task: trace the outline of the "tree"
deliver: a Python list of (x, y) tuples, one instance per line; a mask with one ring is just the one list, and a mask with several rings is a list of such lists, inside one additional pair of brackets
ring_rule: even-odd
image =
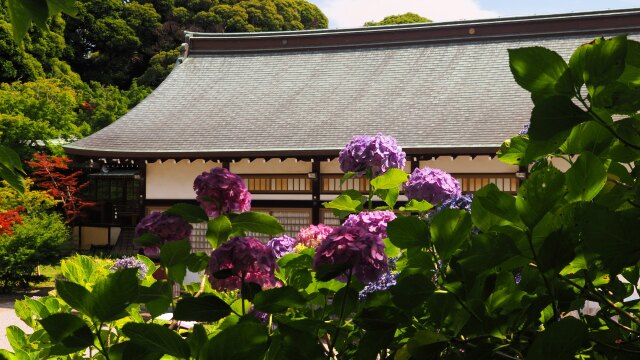
[(372, 21), (367, 22), (363, 25), (367, 27), (374, 26), (392, 25), (405, 24), (416, 23), (431, 22), (431, 20), (411, 12), (407, 12), (407, 13), (399, 15), (391, 15), (386, 17), (382, 20), (378, 22)]

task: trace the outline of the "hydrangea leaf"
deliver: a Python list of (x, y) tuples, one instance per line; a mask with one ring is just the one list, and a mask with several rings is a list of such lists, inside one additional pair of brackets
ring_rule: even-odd
[(546, 95), (563, 95), (572, 96), (575, 92), (573, 81), (569, 67), (561, 56), (554, 51), (541, 47), (525, 47), (527, 48), (509, 49), (509, 60), (511, 71), (517, 83), (525, 89), (532, 93), (542, 93)]
[(174, 319), (188, 321), (211, 322), (217, 321), (227, 316), (231, 313), (231, 307), (225, 302), (216, 296), (214, 295), (205, 295), (198, 297), (185, 297), (178, 301), (174, 314)]
[(381, 175), (371, 180), (371, 185), (376, 189), (390, 189), (399, 188), (403, 183), (407, 181), (409, 175), (401, 169), (391, 168)]
[(624, 71), (622, 75), (617, 79), (624, 83), (636, 85), (640, 85), (640, 44), (639, 42), (627, 39), (627, 50), (626, 63)]
[(57, 293), (66, 303), (74, 309), (79, 311), (83, 314), (92, 317), (93, 315), (93, 306), (91, 293), (84, 287), (71, 281), (67, 281), (57, 280), (55, 285)]
[(265, 290), (256, 294), (254, 300), (254, 305), (257, 310), (269, 313), (274, 313), (283, 312), (290, 308), (299, 308), (305, 306), (307, 302), (306, 298), (299, 293), (301, 292), (290, 286), (284, 286), (284, 287)]
[(204, 210), (199, 206), (193, 205), (191, 204), (179, 203), (172, 206), (164, 212), (167, 214), (170, 214), (180, 216), (186, 221), (190, 223), (197, 223), (204, 222), (209, 220), (209, 218)]
[(185, 266), (190, 253), (190, 245), (188, 240), (181, 240), (177, 241), (171, 241), (164, 244), (161, 248), (160, 258), (160, 262), (163, 266), (168, 267), (180, 264), (185, 264)]
[(246, 212), (235, 215), (231, 220), (233, 231), (239, 230), (255, 232), (270, 235), (277, 235), (283, 233), (284, 229), (277, 219), (270, 215), (257, 212)]
[(145, 232), (140, 236), (134, 239), (134, 243), (138, 245), (143, 246), (145, 247), (158, 245), (161, 241), (159, 237), (149, 232)]
[(581, 201), (590, 201), (595, 198), (605, 185), (607, 180), (607, 167), (600, 159), (590, 152), (583, 152), (566, 173), (566, 182), (568, 191), (567, 198), (570, 202)]
[(549, 211), (553, 209), (556, 205), (564, 196), (565, 192), (565, 177), (559, 170), (552, 166), (547, 166), (533, 172), (518, 190), (518, 194), (516, 198), (516, 208), (520, 217), (528, 227), (533, 228)]
[(50, 339), (55, 343), (61, 344), (65, 348), (58, 348), (67, 351), (62, 351), (57, 355), (62, 355), (65, 353), (72, 353), (92, 345), (94, 340), (94, 336), (89, 327), (81, 318), (67, 313), (59, 313), (40, 320), (40, 322), (49, 335)]
[(578, 48), (571, 57), (569, 64), (571, 71), (579, 81), (579, 84), (586, 83), (590, 89), (594, 89), (601, 85), (605, 85), (618, 79), (624, 71), (627, 53), (628, 43), (626, 36), (618, 36), (610, 39), (598, 38), (589, 43), (583, 45)]
[(403, 270), (396, 280), (396, 285), (390, 289), (393, 299), (393, 303), (400, 308), (408, 310), (412, 309), (424, 303), (431, 294), (435, 291), (435, 287), (431, 279), (424, 274), (422, 269), (408, 268)]
[(25, 333), (22, 329), (15, 325), (11, 325), (6, 328), (6, 337), (9, 343), (14, 350), (20, 349), (24, 349), (28, 345), (28, 341), (27, 337)]
[(516, 210), (516, 202), (514, 197), (499, 190), (495, 184), (489, 184), (474, 193), (474, 198), (471, 207), (471, 215), (474, 225), (480, 229), (487, 232), (493, 231), (501, 227), (510, 226), (517, 228), (524, 228)]
[(154, 318), (166, 312), (171, 304), (172, 296), (172, 289), (170, 283), (165, 281), (157, 281), (148, 287), (142, 286), (139, 289), (139, 296), (135, 302), (144, 303), (152, 318)]
[(498, 158), (503, 162), (508, 164), (515, 165), (522, 165), (526, 164), (525, 160), (525, 156), (529, 142), (528, 136), (523, 136), (519, 135), (505, 141), (504, 141), (497, 153)]
[(211, 245), (213, 250), (221, 244), (228, 239), (231, 233), (232, 229), (232, 224), (228, 217), (224, 215), (222, 215), (210, 220), (209, 219), (206, 237), (208, 241)]
[(103, 278), (97, 281), (91, 293), (93, 308), (92, 306), (93, 315), (101, 321), (113, 321), (126, 316), (125, 309), (130, 305), (135, 302), (138, 296), (138, 268), (132, 269), (123, 269), (110, 274)]
[(346, 272), (346, 270), (350, 268), (350, 264), (345, 263), (343, 264), (322, 264), (317, 267), (315, 276), (317, 280), (322, 282), (331, 280)]
[(463, 243), (468, 239), (471, 232), (472, 224), (471, 217), (467, 211), (445, 208), (438, 213), (433, 219), (430, 227), (431, 239), (435, 246), (440, 259), (446, 263), (451, 257), (455, 251), (461, 248)]
[(176, 332), (171, 330), (164, 326), (157, 324), (144, 324), (131, 322), (124, 325), (122, 328), (123, 333), (135, 344), (144, 348), (157, 350), (157, 352), (185, 359), (189, 358), (190, 354), (190, 349), (188, 343)]
[(429, 235), (429, 231), (427, 226), (421, 219), (414, 217), (399, 217), (387, 224), (387, 233), (391, 243), (398, 247), (403, 249), (413, 247), (424, 247), (428, 245)]
[(570, 134), (564, 144), (560, 148), (565, 154), (577, 154), (586, 151), (592, 151), (595, 153), (599, 153), (606, 150), (613, 140), (613, 136), (601, 125), (594, 120), (590, 120), (576, 126), (571, 130)]
[(186, 260), (186, 264), (189, 271), (196, 273), (203, 271), (207, 266), (209, 261), (209, 257), (206, 253), (202, 252), (198, 252), (194, 253), (191, 253)]
[(163, 354), (152, 351), (155, 349), (148, 347), (142, 346), (129, 340), (112, 345), (109, 351), (109, 355), (111, 359), (133, 359), (156, 360), (162, 358)]
[(399, 210), (405, 212), (403, 211), (412, 212), (418, 212), (420, 213), (425, 212), (433, 208), (432, 204), (425, 200), (419, 200), (413, 199), (409, 201), (405, 204), (406, 205), (400, 207)]
[(533, 360), (562, 359), (566, 359), (573, 358), (576, 352), (588, 338), (588, 331), (586, 325), (581, 321), (570, 316), (568, 316), (557, 322), (552, 323), (547, 327), (545, 331), (537, 335), (527, 354), (527, 359)]
[(382, 189), (376, 190), (375, 194), (383, 200), (389, 209), (393, 209), (396, 203), (399, 196), (399, 186), (398, 188), (386, 189)]
[(348, 212), (351, 213), (356, 213), (361, 210), (362, 210), (363, 204), (361, 200), (356, 200), (347, 195), (342, 194), (332, 201), (323, 203), (323, 205), (325, 208)]
[(448, 345), (448, 338), (441, 334), (428, 330), (420, 330), (411, 338), (407, 344), (408, 351), (412, 356), (412, 358), (421, 359), (431, 358), (433, 354), (438, 354)]
[(222, 331), (217, 335), (209, 340), (202, 349), (201, 358), (221, 360), (241, 360), (262, 359), (268, 348), (269, 344), (269, 337), (265, 326), (252, 321), (243, 321)]

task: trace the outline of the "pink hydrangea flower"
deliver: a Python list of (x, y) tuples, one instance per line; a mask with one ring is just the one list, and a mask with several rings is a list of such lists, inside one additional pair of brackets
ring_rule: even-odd
[(160, 244), (154, 246), (144, 247), (144, 254), (149, 257), (156, 258), (160, 255), (160, 246), (167, 242), (188, 239), (192, 230), (192, 225), (179, 216), (154, 211), (142, 219), (137, 225), (135, 229), (135, 236), (138, 237), (146, 233), (150, 233), (156, 236), (160, 239)]
[[(272, 249), (253, 237), (232, 237), (230, 240), (224, 243), (212, 252), (208, 266), (209, 281), (214, 289), (219, 290), (235, 290), (241, 288), (242, 280), (243, 276), (246, 282), (252, 282), (257, 284), (264, 288), (277, 286), (274, 274), (276, 266), (276, 259)], [(223, 279), (218, 279), (212, 275), (220, 272), (227, 269), (231, 275)]]
[(335, 228), (324, 224), (319, 224), (317, 225), (311, 225), (307, 227), (300, 229), (297, 238), (297, 244), (302, 244), (308, 247), (316, 248)]
[(251, 195), (248, 191), (246, 185), (240, 177), (224, 168), (214, 168), (207, 172), (204, 172), (195, 179), (193, 187), (196, 193), (196, 199), (200, 205), (210, 217), (216, 217), (222, 213), (250, 211), (251, 205)]
[[(381, 237), (368, 232), (359, 227), (355, 227), (341, 226), (329, 235), (320, 245), (316, 250), (314, 261), (314, 269), (316, 270), (323, 265), (339, 265), (346, 264), (350, 270), (352, 275), (362, 282), (366, 284), (377, 280), (380, 276), (388, 271), (388, 260), (384, 250), (384, 244)], [(346, 274), (339, 277), (343, 282), (346, 278)]]
[(352, 227), (359, 227), (372, 234), (379, 236), (383, 239), (387, 237), (387, 224), (392, 220), (396, 219), (396, 215), (391, 211), (386, 210), (382, 211), (375, 211), (361, 212), (357, 214), (351, 214), (342, 225)]
[(351, 141), (340, 151), (339, 156), (340, 167), (343, 172), (363, 172), (370, 168), (374, 177), (386, 172), (390, 168), (404, 168), (406, 161), (406, 155), (398, 145), (395, 138), (378, 133), (377, 135), (373, 136), (364, 135), (354, 136)]
[(407, 182), (404, 185), (404, 192), (408, 199), (425, 200), (433, 204), (443, 203), (449, 200), (457, 198), (461, 196), (461, 189), (458, 181), (448, 173), (442, 170), (433, 168), (426, 167), (422, 169), (415, 169), (409, 177)]

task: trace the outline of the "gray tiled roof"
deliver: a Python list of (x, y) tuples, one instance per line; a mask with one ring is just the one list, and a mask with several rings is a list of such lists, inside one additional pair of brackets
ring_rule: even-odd
[(425, 150), (434, 149), (479, 148), (494, 148), (519, 131), (529, 118), (532, 106), (529, 94), (515, 83), (509, 70), (507, 49), (530, 46), (546, 46), (568, 58), (575, 48), (591, 39), (596, 35), (580, 35), (517, 39), (492, 39), (484, 41), (352, 48), (202, 55), (192, 55), (186, 58), (152, 94), (122, 118), (99, 132), (65, 147), (69, 153), (94, 156), (167, 157), (193, 157), (203, 153), (210, 157), (247, 153), (261, 153), (273, 155), (309, 151), (332, 153), (343, 147), (353, 135), (381, 133), (395, 136), (403, 147)]

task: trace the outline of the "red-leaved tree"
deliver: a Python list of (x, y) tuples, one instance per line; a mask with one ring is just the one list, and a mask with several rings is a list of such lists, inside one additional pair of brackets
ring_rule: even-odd
[(23, 220), (19, 212), (25, 211), (24, 207), (19, 206), (15, 209), (7, 210), (6, 211), (0, 210), (0, 236), (5, 235), (5, 234), (10, 236), (13, 235), (12, 229), (14, 225), (22, 223)]
[(54, 198), (61, 201), (67, 223), (72, 222), (80, 213), (82, 208), (95, 205), (95, 203), (83, 201), (80, 195), (81, 190), (88, 186), (89, 182), (80, 183), (80, 179), (81, 171), (70, 171), (69, 164), (73, 161), (68, 158), (51, 156), (37, 152), (34, 156), (34, 160), (25, 162), (33, 169), (32, 177), (36, 186), (47, 191)]

